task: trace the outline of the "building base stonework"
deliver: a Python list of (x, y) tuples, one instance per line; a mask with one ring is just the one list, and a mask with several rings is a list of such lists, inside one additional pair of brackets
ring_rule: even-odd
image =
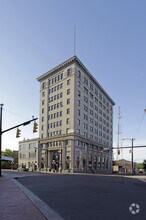
[(57, 138), (52, 138), (48, 140), (46, 139), (44, 144), (44, 140), (40, 141), (39, 148), (41, 152), (41, 161), (37, 163), (39, 164), (41, 169), (47, 170), (48, 172), (71, 173), (110, 173), (112, 172), (112, 153), (110, 149), (107, 151), (101, 150), (104, 146), (98, 146), (93, 142), (85, 139), (81, 139), (79, 136), (75, 136), (74, 134), (66, 136)]

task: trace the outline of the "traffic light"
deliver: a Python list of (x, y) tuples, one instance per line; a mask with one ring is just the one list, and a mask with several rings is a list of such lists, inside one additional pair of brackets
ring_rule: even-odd
[(33, 132), (33, 133), (37, 132), (38, 129), (38, 125), (36, 121), (34, 121)]
[(21, 131), (18, 127), (16, 133), (16, 138), (19, 138), (21, 134)]
[(120, 150), (118, 148), (118, 155), (120, 155)]

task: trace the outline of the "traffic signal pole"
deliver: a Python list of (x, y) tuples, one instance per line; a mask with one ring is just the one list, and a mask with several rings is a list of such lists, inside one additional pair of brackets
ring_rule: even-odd
[(28, 121), (22, 123), (10, 128), (3, 131), (2, 130), (2, 108), (4, 104), (0, 104), (0, 178), (1, 176), (1, 162), (2, 154), (1, 156), (2, 152), (2, 149), (1, 151), (2, 147), (2, 134), (13, 129), (17, 128), (21, 126), (25, 126), (29, 124), (33, 121), (37, 120), (39, 118), (34, 118)]

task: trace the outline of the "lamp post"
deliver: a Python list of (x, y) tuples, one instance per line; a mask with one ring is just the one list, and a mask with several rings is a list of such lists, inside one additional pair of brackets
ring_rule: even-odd
[(132, 143), (131, 148), (131, 173), (133, 176), (133, 169), (134, 171), (133, 162), (133, 141), (136, 139), (132, 138), (133, 139), (129, 138), (125, 138), (121, 140), (131, 140)]

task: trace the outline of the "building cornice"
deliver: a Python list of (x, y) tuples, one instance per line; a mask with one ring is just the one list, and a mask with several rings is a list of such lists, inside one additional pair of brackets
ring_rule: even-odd
[(68, 66), (73, 63), (76, 63), (81, 69), (87, 73), (91, 80), (93, 80), (96, 84), (109, 99), (112, 103), (114, 106), (115, 104), (115, 103), (112, 99), (103, 88), (93, 76), (84, 65), (79, 59), (76, 55), (72, 57), (59, 65), (49, 71), (45, 73), (36, 79), (40, 82), (43, 81), (43, 80), (51, 75), (52, 75), (57, 72), (62, 70), (63, 68)]
[(36, 79), (39, 81), (39, 82), (43, 80), (50, 75), (54, 74), (55, 72), (59, 71), (64, 68), (64, 67), (69, 65), (75, 61), (76, 59), (77, 58), (78, 59), (76, 56), (74, 56), (64, 62), (60, 64), (54, 68), (45, 73)]

